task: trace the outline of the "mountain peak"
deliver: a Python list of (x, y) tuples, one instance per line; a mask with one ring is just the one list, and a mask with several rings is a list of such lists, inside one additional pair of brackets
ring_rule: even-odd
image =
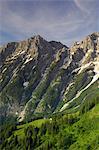
[(31, 41), (31, 39), (34, 40), (36, 43), (36, 41), (39, 42), (46, 41), (43, 37), (39, 35), (36, 35), (30, 38)]
[(35, 41), (36, 40), (40, 40), (38, 41), (43, 40), (45, 39), (41, 36), (39, 35), (38, 35), (34, 36)]
[(89, 35), (94, 36), (92, 35), (97, 36), (99, 37), (99, 32), (94, 32)]
[[(5, 110), (2, 111), (2, 116), (6, 114), (14, 114), (18, 113), (19, 117), (22, 113), (21, 117), (26, 115), (32, 117), (32, 115), (36, 113), (51, 112), (58, 111), (55, 109), (59, 109), (62, 104), (73, 99), (76, 95), (79, 89), (79, 88), (78, 85), (76, 90), (69, 93), (65, 96), (68, 91), (70, 84), (74, 82), (74, 84), (79, 85), (78, 83), (76, 84), (75, 77), (79, 78), (81, 85), (80, 83), (80, 89), (84, 88), (82, 84), (86, 82), (85, 87), (91, 80), (94, 74), (94, 70), (98, 70), (97, 68), (99, 44), (98, 40), (99, 36), (99, 33), (93, 33), (88, 36), (83, 40), (79, 42), (75, 42), (75, 43), (70, 49), (68, 48), (60, 42), (52, 41), (48, 42), (39, 35), (32, 37), (27, 40), (16, 43), (8, 43), (5, 47), (1, 47), (1, 73), (1, 84), (0, 86), (2, 94), (1, 95), (1, 99), (2, 109), (5, 105)], [(82, 78), (79, 77), (79, 74), (83, 72)], [(91, 78), (89, 82), (89, 77)], [(84, 74), (84, 70), (86, 70), (85, 72)], [(87, 80), (88, 78), (88, 82), (87, 84)], [(97, 80), (97, 75), (96, 78)]]

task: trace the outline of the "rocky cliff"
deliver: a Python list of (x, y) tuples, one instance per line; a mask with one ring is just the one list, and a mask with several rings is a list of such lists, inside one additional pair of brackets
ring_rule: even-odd
[(1, 72), (0, 77), (1, 82), (0, 83), (0, 112), (1, 116), (5, 117), (9, 115), (17, 116), (21, 122), (25, 118), (32, 118), (36, 114), (45, 114), (58, 112), (63, 111), (72, 112), (70, 111), (75, 111), (81, 108), (85, 101), (88, 101), (97, 97), (99, 98), (98, 90), (99, 86), (98, 87), (99, 69), (99, 32), (87, 36), (86, 38), (79, 42), (75, 42), (72, 47), (68, 47), (59, 42), (53, 41), (48, 42), (40, 36), (35, 36), (25, 41), (8, 43), (8, 44), (0, 47), (0, 68)]

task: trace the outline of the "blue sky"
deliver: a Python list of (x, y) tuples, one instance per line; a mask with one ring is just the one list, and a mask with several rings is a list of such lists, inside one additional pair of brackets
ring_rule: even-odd
[(35, 35), (40, 35), (48, 41), (53, 40), (59, 41), (67, 45), (71, 45), (72, 42), (83, 39), (86, 35), (90, 34), (93, 32), (99, 31), (99, 0), (0, 0), (0, 45), (13, 41), (18, 41), (26, 39)]

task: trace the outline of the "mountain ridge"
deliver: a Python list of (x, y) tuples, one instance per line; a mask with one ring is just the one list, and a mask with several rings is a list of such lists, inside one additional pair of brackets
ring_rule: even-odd
[[(39, 35), (32, 37), (25, 41), (8, 43), (6, 46), (0, 47), (0, 52), (1, 84), (1, 94), (0, 106), (1, 116), (7, 116), (10, 114), (18, 116), (19, 120), (21, 121), (25, 118), (32, 118), (33, 115), (41, 113), (45, 113), (44, 114), (56, 112), (63, 109), (64, 105), (68, 105), (65, 109), (70, 110), (72, 103), (72, 108), (79, 107), (81, 103), (80, 101), (73, 104), (75, 100), (83, 93), (95, 84), (98, 86), (99, 72), (99, 33), (97, 32), (91, 34), (86, 37), (83, 41), (74, 43), (74, 45), (69, 48), (61, 43), (60, 42), (52, 41), (49, 42), (45, 40)], [(95, 88), (96, 94), (98, 89), (96, 86)], [(83, 101), (85, 97), (83, 97), (81, 101)], [(94, 82), (91, 80), (95, 79)], [(90, 86), (86, 88), (89, 84)], [(79, 95), (77, 98), (77, 94)], [(69, 107), (70, 103), (70, 109)]]

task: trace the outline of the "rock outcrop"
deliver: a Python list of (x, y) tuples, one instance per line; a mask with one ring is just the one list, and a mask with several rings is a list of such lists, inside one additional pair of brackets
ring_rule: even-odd
[(86, 96), (87, 90), (91, 91), (93, 88), (95, 91), (93, 95), (95, 96), (97, 92), (98, 85), (99, 71), (99, 33), (97, 32), (88, 36), (80, 42), (75, 42), (73, 46), (69, 48), (61, 43), (54, 41), (49, 42), (45, 40), (39, 35), (31, 38), (25, 41), (8, 43), (7, 45), (0, 47), (0, 65), (1, 73), (0, 77), (1, 81), (0, 88), (1, 93), (0, 96), (0, 108), (1, 116), (16, 115), (21, 119), (18, 120), (22, 121), (25, 118), (32, 118), (33, 114), (46, 113), (51, 113), (59, 111), (68, 110), (75, 110), (79, 108)]

